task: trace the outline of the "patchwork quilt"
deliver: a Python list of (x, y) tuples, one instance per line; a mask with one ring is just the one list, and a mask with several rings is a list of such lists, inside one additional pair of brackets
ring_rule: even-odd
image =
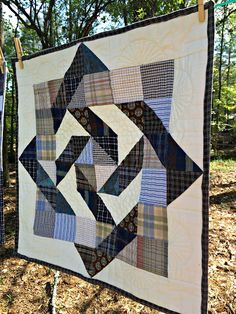
[(94, 283), (99, 283), (115, 289), (143, 303), (169, 313), (207, 313), (208, 202), (209, 138), (214, 25), (213, 16), (213, 3), (205, 4), (205, 22), (199, 23), (197, 6), (159, 17), (150, 19), (116, 30), (95, 35), (60, 47), (47, 50), (24, 58), (24, 70), (20, 70), (16, 61), (15, 72), (18, 88), (18, 205), (19, 227), (17, 245), (17, 253), (25, 258), (70, 272)]
[(3, 66), (5, 70), (3, 74), (0, 70), (0, 245), (3, 244), (4, 240), (4, 224), (3, 205), (3, 159), (2, 161), (3, 155), (2, 156), (3, 149), (3, 135), (4, 115), (4, 100), (5, 96), (6, 78), (6, 68), (5, 63)]

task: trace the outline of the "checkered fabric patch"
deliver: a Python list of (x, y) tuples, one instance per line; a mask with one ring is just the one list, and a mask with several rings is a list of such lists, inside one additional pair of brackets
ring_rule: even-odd
[(167, 264), (168, 266), (168, 243), (166, 240), (154, 239), (146, 237), (143, 237), (137, 236), (137, 267), (156, 274), (160, 276), (168, 277), (168, 270), (166, 266)]
[(142, 65), (140, 69), (141, 73), (142, 82), (144, 99), (163, 98), (171, 98), (173, 93), (174, 73), (174, 60), (170, 60), (166, 61), (157, 62), (152, 64)]
[(111, 89), (109, 72), (98, 72), (100, 73), (89, 74), (84, 76), (84, 83), (85, 97), (86, 105), (90, 106), (91, 105), (105, 105), (112, 104), (113, 102), (113, 98)]
[(168, 233), (167, 212), (167, 208), (165, 207), (159, 207), (151, 205), (145, 205), (140, 203), (138, 207), (137, 228), (137, 234), (144, 237), (160, 239), (164, 240), (168, 240)]
[(55, 135), (39, 135), (41, 136), (37, 136), (36, 140), (37, 158), (39, 160), (55, 160), (56, 158), (56, 142)]
[(130, 102), (134, 101), (143, 100), (144, 96), (143, 96), (141, 76), (140, 69), (140, 67), (130, 67), (132, 68), (128, 68), (112, 70), (110, 73), (111, 84), (114, 101), (115, 104)]

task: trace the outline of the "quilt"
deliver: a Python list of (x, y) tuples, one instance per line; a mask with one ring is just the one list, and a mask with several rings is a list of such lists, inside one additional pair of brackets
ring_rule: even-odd
[(16, 252), (24, 258), (75, 274), (93, 283), (98, 283), (110, 287), (143, 303), (168, 313), (207, 313), (208, 212), (208, 182), (211, 92), (214, 26), (213, 2), (205, 4), (205, 22), (199, 23), (197, 6), (139, 22), (123, 28), (95, 35), (59, 47), (46, 50), (24, 58), (24, 70), (20, 69), (16, 60), (15, 66), (18, 94), (18, 213), (19, 226)]
[(6, 67), (5, 62), (3, 66), (4, 70), (3, 74), (0, 70), (0, 245), (3, 244), (4, 240), (4, 224), (3, 203), (3, 159), (2, 161), (3, 155), (2, 156), (3, 149), (3, 136), (4, 116), (4, 102), (5, 98), (6, 78)]

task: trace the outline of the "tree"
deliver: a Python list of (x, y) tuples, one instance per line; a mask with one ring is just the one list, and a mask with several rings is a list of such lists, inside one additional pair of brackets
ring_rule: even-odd
[(81, 37), (88, 36), (99, 15), (104, 11), (108, 5), (116, 1), (114, 0), (84, 0), (80, 1), (70, 0), (40, 0), (42, 1), (34, 0), (2, 0), (2, 3), (6, 5), (17, 18), (21, 26), (25, 27), (25, 30), (29, 30), (37, 36), (43, 49), (55, 46), (55, 45)]

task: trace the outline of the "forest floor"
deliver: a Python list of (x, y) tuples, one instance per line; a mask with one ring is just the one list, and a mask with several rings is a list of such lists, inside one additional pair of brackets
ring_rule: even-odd
[[(209, 248), (209, 313), (236, 314), (236, 303), (235, 256), (236, 230), (236, 161), (229, 160), (227, 161), (215, 161), (211, 162), (210, 221)], [(14, 172), (11, 172), (11, 185), (6, 190), (5, 196), (6, 234), (6, 242), (5, 247), (0, 249), (0, 314), (51, 314), (51, 307), (52, 291), (55, 273), (53, 269), (35, 264), (13, 256), (15, 222), (16, 218), (15, 209), (16, 204), (15, 195), (15, 183)], [(131, 313), (154, 314), (159, 312), (148, 307), (144, 306), (107, 289), (86, 282), (75, 277), (60, 272), (57, 295), (57, 314), (76, 314), (80, 313), (91, 314), (100, 313), (112, 314)]]

